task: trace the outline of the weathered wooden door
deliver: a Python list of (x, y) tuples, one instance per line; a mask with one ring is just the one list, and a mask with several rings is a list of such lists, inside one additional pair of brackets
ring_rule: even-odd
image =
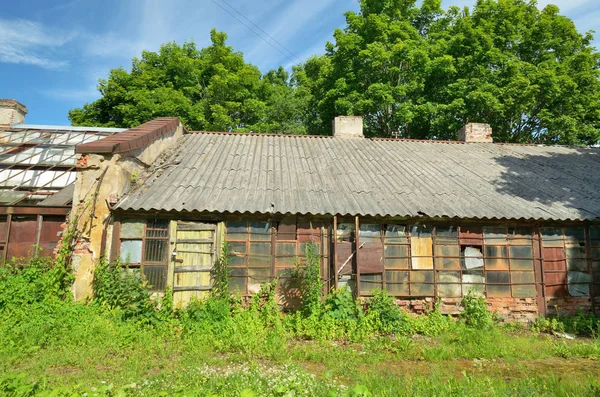
[(211, 273), (213, 270), (216, 258), (216, 224), (197, 222), (187, 222), (179, 221), (177, 224), (176, 233), (173, 286), (174, 307), (183, 307), (193, 298), (202, 298), (206, 296), (212, 287)]

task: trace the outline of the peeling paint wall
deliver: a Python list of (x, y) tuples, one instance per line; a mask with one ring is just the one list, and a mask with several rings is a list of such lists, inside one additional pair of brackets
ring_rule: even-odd
[(103, 253), (102, 248), (109, 252), (112, 239), (112, 219), (109, 205), (113, 204), (133, 187), (133, 181), (146, 169), (166, 150), (175, 144), (178, 138), (182, 136), (184, 130), (181, 124), (176, 130), (156, 140), (145, 147), (129, 152), (118, 154), (103, 154), (83, 153), (78, 160), (73, 205), (74, 215), (78, 217), (78, 239), (73, 256), (73, 267), (76, 277), (72, 289), (73, 295), (76, 300), (83, 300), (90, 296), (92, 292), (91, 284), (93, 279), (93, 271)]

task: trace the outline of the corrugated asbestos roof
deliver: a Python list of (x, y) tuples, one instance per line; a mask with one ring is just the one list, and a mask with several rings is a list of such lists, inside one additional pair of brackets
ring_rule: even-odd
[(327, 137), (285, 136), (209, 133), (183, 135), (170, 166), (164, 166), (153, 173), (142, 186), (120, 201), (118, 207), (124, 210), (199, 211), (236, 213), (276, 213), (381, 216), (485, 218), (490, 219), (521, 219), (590, 220), (600, 218), (600, 148), (394, 140), (346, 139)]

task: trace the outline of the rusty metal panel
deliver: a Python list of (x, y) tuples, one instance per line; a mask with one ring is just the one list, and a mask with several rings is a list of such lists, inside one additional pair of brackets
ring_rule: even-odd
[[(339, 272), (338, 274), (343, 275), (347, 275), (352, 274), (353, 266), (353, 259), (349, 259), (353, 252), (354, 243), (345, 241), (338, 241), (336, 249), (336, 273)], [(344, 266), (342, 270), (339, 270)]]
[(297, 230), (296, 221), (295, 217), (293, 218), (285, 218), (279, 222), (277, 229), (277, 240), (296, 240), (296, 234)]
[(565, 252), (563, 248), (549, 247), (542, 247), (542, 253), (543, 265), (544, 271), (566, 271), (566, 257)]
[(460, 244), (463, 245), (483, 245), (483, 227), (465, 226), (461, 226), (459, 234)]
[(383, 251), (383, 247), (381, 242), (364, 242), (366, 243), (361, 243), (362, 247), (360, 250), (358, 260), (358, 267), (361, 273), (383, 273), (384, 269)]
[(44, 216), (43, 218), (41, 231), (39, 241), (39, 245), (40, 251), (38, 251), (38, 256), (53, 256), (53, 253), (57, 245), (60, 240), (59, 234), (62, 230), (61, 226), (66, 220), (61, 217), (54, 217)]
[(33, 253), (34, 245), (36, 241), (37, 217), (33, 216), (19, 216), (13, 215), (10, 228), (9, 239), (7, 246), (7, 260), (11, 260), (14, 258), (25, 258), (31, 256)]
[(0, 216), (0, 242), (2, 242), (6, 241), (7, 233), (7, 218), (6, 216), (2, 216), (1, 218)]

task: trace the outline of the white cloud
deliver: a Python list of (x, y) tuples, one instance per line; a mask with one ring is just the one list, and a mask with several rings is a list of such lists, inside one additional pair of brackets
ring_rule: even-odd
[(36, 22), (22, 19), (9, 20), (5, 19), (0, 19), (0, 62), (7, 63), (26, 64), (38, 66), (49, 69), (58, 69), (65, 68), (69, 62), (54, 57), (54, 49), (62, 47), (77, 36), (76, 32), (69, 33), (53, 31)]

